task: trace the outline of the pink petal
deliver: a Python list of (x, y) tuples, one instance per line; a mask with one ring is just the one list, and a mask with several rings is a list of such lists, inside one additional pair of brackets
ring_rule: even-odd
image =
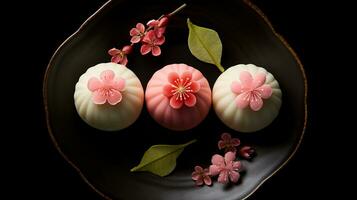
[(127, 56), (124, 56), (120, 62), (118, 63), (123, 65), (126, 66), (128, 62)]
[(270, 98), (272, 94), (272, 90), (271, 86), (267, 85), (264, 85), (260, 87), (255, 90), (258, 91), (260, 94), (261, 98), (266, 99)]
[(87, 84), (87, 88), (91, 91), (93, 92), (98, 89), (102, 88), (103, 86), (102, 82), (97, 78), (95, 77), (93, 77), (89, 79)]
[(224, 159), (226, 163), (228, 163), (235, 160), (236, 156), (235, 153), (234, 153), (230, 151), (231, 152), (227, 152), (225, 155)]
[(130, 54), (131, 53), (133, 48), (132, 45), (127, 45), (122, 48), (122, 52), (125, 54)]
[(225, 148), (226, 143), (222, 140), (221, 139), (218, 143), (218, 149), (220, 149), (220, 150), (224, 148)]
[(180, 77), (181, 77), (182, 80), (183, 78), (183, 82), (184, 82), (188, 81), (187, 82), (191, 81), (192, 77), (192, 73), (190, 71), (186, 71), (182, 73)]
[(241, 94), (236, 97), (236, 104), (238, 108), (243, 109), (247, 107), (249, 105), (250, 101), (250, 92), (245, 92)]
[(196, 100), (197, 102), (195, 95), (194, 95), (191, 93), (185, 93), (188, 95), (185, 100), (184, 102), (187, 107), (192, 107), (196, 105)]
[(155, 56), (159, 56), (161, 54), (161, 50), (160, 47), (156, 46), (153, 46), (152, 49), (152, 55)]
[(164, 86), (163, 89), (163, 95), (167, 97), (172, 97), (173, 95), (173, 91), (172, 93), (173, 87), (170, 85), (168, 84)]
[(125, 85), (126, 83), (125, 79), (119, 78), (114, 81), (116, 82), (113, 82), (112, 87), (117, 90), (119, 91), (123, 91), (125, 89)]
[(122, 95), (119, 91), (115, 90), (110, 91), (112, 92), (108, 98), (107, 99), (109, 104), (114, 105), (115, 105), (121, 101), (122, 99)]
[(143, 44), (141, 47), (140, 51), (142, 55), (144, 55), (148, 54), (151, 50), (151, 46), (146, 44)]
[(182, 101), (175, 95), (176, 96), (172, 96), (170, 99), (170, 106), (175, 109), (178, 109), (182, 107), (183, 103), (183, 101)]
[(240, 156), (246, 159), (251, 159), (252, 157), (255, 153), (255, 149), (249, 146), (246, 146), (242, 147), (239, 151)]
[(241, 84), (237, 81), (233, 81), (231, 85), (231, 91), (234, 93), (238, 94), (242, 93), (242, 88)]
[(192, 179), (194, 180), (198, 180), (200, 177), (201, 176), (198, 172), (194, 171), (193, 173), (192, 171)]
[(149, 43), (153, 43), (153, 42), (156, 38), (156, 36), (153, 30), (150, 30), (150, 31), (146, 33), (147, 34), (143, 37), (142, 41), (143, 39), (143, 42)]
[(202, 177), (196, 181), (196, 185), (199, 186), (203, 184), (203, 182)]
[(166, 28), (164, 27), (160, 28), (157, 28), (155, 31), (156, 37), (158, 38), (162, 38), (163, 37), (166, 30)]
[(229, 174), (230, 181), (234, 183), (238, 182), (239, 178), (240, 178), (240, 174), (238, 172), (234, 171), (230, 171)]
[(203, 172), (204, 171), (202, 167), (200, 166), (195, 166), (195, 168), (194, 168), (196, 172)]
[(108, 54), (112, 56), (114, 56), (118, 54), (120, 54), (121, 51), (119, 49), (113, 48), (109, 50), (108, 49)]
[(195, 81), (192, 81), (190, 86), (190, 90), (191, 89), (193, 93), (196, 93), (200, 90), (201, 86), (201, 85)]
[(233, 170), (240, 170), (242, 166), (240, 161), (236, 161), (232, 163)]
[(205, 168), (203, 171), (205, 175), (209, 175), (210, 173), (209, 172), (209, 168)]
[(221, 171), (222, 170), (220, 166), (216, 165), (210, 165), (209, 169), (209, 173), (211, 176), (215, 176), (218, 175)]
[(170, 72), (168, 75), (168, 82), (176, 86), (177, 85), (179, 80), (177, 79), (179, 79), (179, 75), (175, 72)]
[(250, 73), (246, 71), (242, 71), (240, 74), (240, 79), (242, 86), (242, 88), (247, 89), (251, 89), (253, 85), (252, 86), (253, 82), (253, 79), (251, 73)]
[(132, 28), (130, 31), (130, 36), (136, 36), (140, 34), (140, 31), (136, 28)]
[(228, 172), (226, 170), (222, 170), (224, 171), (221, 171), (218, 178), (218, 182), (220, 183), (227, 184), (229, 180), (228, 179)]
[(224, 133), (221, 135), (221, 139), (225, 141), (230, 140), (231, 140), (231, 135), (228, 133)]
[(141, 41), (141, 37), (137, 35), (135, 36), (133, 36), (130, 41), (132, 43), (137, 43)]
[(257, 111), (261, 109), (263, 105), (263, 101), (262, 101), (261, 97), (257, 96), (258, 95), (253, 95), (251, 99), (250, 100), (250, 107), (253, 111)]
[(231, 143), (235, 146), (239, 146), (240, 144), (240, 140), (237, 138), (233, 138), (232, 140), (231, 138)]
[(158, 27), (162, 27), (167, 26), (168, 22), (169, 22), (169, 18), (167, 17), (163, 17), (163, 18), (159, 20)]
[(92, 94), (92, 99), (93, 103), (98, 104), (104, 104), (106, 102), (107, 98), (105, 95), (102, 94), (104, 94), (100, 89), (95, 91)]
[(101, 71), (100, 77), (102, 81), (109, 82), (113, 80), (115, 75), (113, 71), (111, 70), (106, 70), (102, 72)]
[(213, 154), (211, 161), (213, 165), (221, 166), (225, 166), (224, 159), (221, 155), (217, 154), (215, 154), (214, 156)]
[(116, 63), (118, 63), (122, 61), (122, 59), (118, 54), (117, 56), (113, 56), (111, 59), (111, 62)]
[(165, 41), (165, 37), (159, 37), (161, 38), (156, 38), (154, 44), (157, 45), (162, 45)]
[(159, 21), (157, 20), (151, 19), (153, 20), (151, 20), (147, 22), (147, 26), (153, 27), (158, 25), (159, 23)]
[(250, 157), (251, 157), (249, 153), (245, 152), (240, 154), (242, 155), (241, 156), (246, 159), (250, 159)]
[(256, 88), (261, 86), (265, 83), (266, 79), (266, 74), (261, 72), (259, 73), (257, 73), (254, 78), (253, 84), (253, 88)]
[(145, 27), (142, 23), (138, 23), (137, 22), (136, 27), (141, 33), (144, 33), (145, 29)]
[(212, 183), (212, 181), (210, 177), (209, 176), (205, 176), (203, 179), (204, 183), (207, 185), (211, 185)]

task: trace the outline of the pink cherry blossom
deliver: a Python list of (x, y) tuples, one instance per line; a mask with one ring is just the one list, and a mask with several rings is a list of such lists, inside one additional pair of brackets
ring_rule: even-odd
[(163, 94), (169, 98), (170, 98), (170, 106), (175, 109), (178, 109), (185, 105), (188, 107), (192, 107), (195, 106), (196, 102), (196, 98), (195, 93), (197, 93), (200, 89), (200, 84), (197, 82), (192, 80), (192, 74), (190, 71), (186, 71), (179, 76), (176, 72), (171, 72), (168, 76), (168, 80), (169, 84), (165, 85), (163, 88)]
[(108, 52), (108, 54), (112, 56), (111, 61), (111, 62), (116, 63), (123, 64), (121, 65), (126, 65), (128, 62), (127, 55), (131, 53), (132, 49), (132, 46), (128, 45), (126, 46), (124, 46), (122, 50), (121, 50), (114, 48), (110, 49)]
[(196, 183), (197, 186), (205, 184), (207, 185), (211, 185), (212, 183), (212, 181), (210, 177), (209, 170), (208, 168), (203, 169), (201, 166), (195, 166), (195, 170), (192, 174), (192, 178)]
[(130, 39), (131, 43), (137, 43), (141, 41), (143, 36), (145, 35), (145, 26), (141, 23), (137, 23), (135, 28), (132, 28), (130, 31), (130, 36), (132, 36), (131, 41)]
[(250, 105), (250, 107), (253, 111), (257, 111), (261, 109), (263, 105), (263, 99), (267, 99), (271, 97), (272, 93), (272, 89), (270, 85), (265, 84), (266, 78), (266, 73), (257, 73), (253, 80), (252, 74), (246, 71), (242, 71), (240, 74), (240, 82), (234, 80), (231, 85), (231, 91), (237, 95), (236, 99), (235, 99), (237, 107), (243, 109)]
[(166, 27), (169, 21), (169, 18), (165, 16), (166, 17), (164, 17), (159, 20), (150, 20), (147, 24), (147, 25), (149, 28), (153, 28), (156, 36), (158, 38), (164, 37), (163, 36), (166, 30)]
[(255, 149), (249, 146), (245, 146), (241, 148), (238, 152), (239, 156), (241, 157), (250, 160), (248, 159), (252, 159), (252, 158), (255, 154)]
[(125, 88), (125, 80), (121, 78), (115, 78), (115, 73), (111, 70), (104, 70), (100, 75), (100, 79), (96, 78), (98, 77), (93, 77), (89, 79), (87, 85), (88, 89), (92, 92), (92, 100), (94, 104), (104, 104), (107, 102), (111, 105), (115, 105), (122, 101), (122, 96), (121, 92), (123, 92)]
[(211, 176), (214, 176), (219, 175), (218, 178), (218, 182), (221, 183), (226, 184), (230, 181), (234, 183), (235, 183), (239, 180), (240, 176), (239, 171), (239, 169), (240, 171), (242, 166), (240, 161), (235, 161), (236, 157), (235, 153), (233, 152), (227, 152), (223, 158), (222, 156), (217, 154), (213, 155), (211, 160), (212, 164), (209, 168), (209, 172)]
[(240, 140), (237, 138), (232, 138), (230, 134), (228, 133), (224, 133), (221, 135), (221, 139), (218, 143), (218, 147), (221, 151), (221, 149), (225, 149), (225, 152), (232, 151), (232, 152), (236, 152), (236, 147), (240, 145)]
[(161, 50), (159, 46), (160, 45), (162, 45), (165, 41), (165, 37), (157, 38), (153, 30), (151, 30), (145, 35), (142, 41), (143, 41), (143, 45), (141, 47), (140, 51), (142, 55), (146, 55), (147, 54), (151, 51), (153, 56), (158, 56), (161, 54)]

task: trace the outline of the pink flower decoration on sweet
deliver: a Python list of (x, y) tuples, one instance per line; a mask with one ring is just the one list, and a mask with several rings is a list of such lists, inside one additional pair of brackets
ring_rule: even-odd
[(146, 55), (147, 54), (151, 51), (153, 56), (158, 56), (161, 54), (161, 50), (159, 46), (160, 45), (162, 45), (165, 41), (165, 37), (157, 38), (154, 31), (152, 30), (150, 30), (144, 37), (142, 41), (143, 41), (143, 45), (141, 47), (140, 51), (142, 55)]
[(169, 98), (170, 98), (170, 106), (175, 109), (178, 109), (185, 105), (188, 107), (192, 107), (195, 106), (196, 102), (196, 97), (194, 94), (198, 92), (200, 89), (200, 84), (195, 81), (192, 80), (192, 73), (188, 71), (185, 71), (180, 77), (176, 72), (172, 72), (168, 75), (168, 79), (169, 83), (163, 87), (163, 94)]
[(207, 185), (211, 185), (212, 183), (212, 181), (210, 177), (209, 170), (208, 168), (204, 169), (200, 166), (195, 166), (195, 170), (192, 174), (192, 178), (196, 183), (197, 186), (205, 184)]
[(218, 143), (218, 147), (221, 151), (221, 149), (225, 149), (225, 152), (230, 152), (228, 151), (236, 152), (236, 147), (240, 145), (240, 140), (237, 138), (232, 138), (230, 134), (228, 133), (224, 133), (221, 135), (221, 139)]
[(125, 80), (121, 78), (114, 78), (115, 74), (112, 70), (104, 70), (100, 75), (100, 80), (96, 77), (94, 77), (90, 78), (87, 85), (88, 89), (92, 92), (92, 99), (93, 103), (98, 104), (103, 104), (107, 102), (111, 105), (115, 105), (122, 101), (122, 96), (121, 92), (124, 91), (125, 87)]
[(214, 176), (219, 174), (218, 181), (220, 183), (221, 183), (225, 184), (229, 182), (229, 180), (234, 183), (235, 183), (239, 180), (240, 176), (239, 171), (240, 170), (242, 166), (240, 161), (233, 161), (237, 158), (234, 152), (227, 152), (223, 158), (221, 155), (216, 154), (212, 156), (212, 161), (211, 159), (212, 164), (209, 168), (209, 172), (211, 176)]
[(169, 21), (168, 17), (164, 17), (159, 20), (150, 20), (147, 24), (147, 26), (154, 28), (154, 31), (157, 38), (159, 38), (163, 37), (164, 34), (166, 30), (166, 27)]
[(145, 34), (145, 26), (141, 23), (137, 23), (135, 28), (132, 28), (130, 31), (130, 36), (132, 36), (131, 40), (129, 40), (133, 43), (137, 43), (140, 42), (142, 38)]
[(127, 54), (131, 53), (132, 49), (132, 46), (128, 45), (126, 46), (124, 46), (122, 50), (121, 50), (114, 48), (110, 49), (108, 52), (108, 54), (112, 56), (111, 61), (111, 62), (116, 63), (123, 64), (121, 65), (126, 65), (128, 63)]
[(257, 111), (261, 109), (263, 105), (263, 99), (267, 99), (271, 97), (272, 93), (272, 89), (270, 85), (265, 84), (266, 78), (266, 73), (257, 73), (253, 80), (252, 74), (246, 71), (242, 71), (240, 74), (240, 82), (234, 80), (231, 85), (231, 91), (239, 96), (236, 97), (236, 103), (237, 107), (243, 109), (250, 105), (250, 107), (253, 111)]
[(255, 155), (255, 149), (249, 146), (245, 146), (241, 148), (238, 152), (240, 157), (244, 158), (249, 160), (250, 159)]

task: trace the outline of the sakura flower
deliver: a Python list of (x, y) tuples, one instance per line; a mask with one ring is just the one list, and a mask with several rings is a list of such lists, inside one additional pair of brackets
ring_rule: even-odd
[(114, 48), (110, 49), (108, 52), (108, 54), (112, 56), (111, 61), (111, 62), (116, 63), (123, 64), (121, 65), (126, 65), (128, 61), (127, 56), (127, 54), (130, 54), (132, 50), (132, 46), (128, 45), (126, 46), (124, 46), (122, 50), (121, 50)]
[(237, 138), (232, 138), (230, 134), (228, 133), (224, 133), (221, 135), (221, 139), (218, 143), (218, 147), (221, 151), (221, 149), (225, 149), (225, 152), (232, 151), (232, 152), (236, 152), (236, 147), (240, 145), (240, 140)]
[(240, 161), (233, 161), (237, 158), (234, 152), (227, 152), (223, 158), (222, 156), (217, 154), (213, 155), (211, 160), (212, 164), (209, 168), (209, 172), (211, 176), (214, 176), (219, 175), (218, 178), (218, 182), (221, 183), (226, 184), (230, 181), (234, 183), (235, 183), (239, 180), (240, 176), (239, 171), (240, 170), (242, 166)]
[(238, 152), (239, 156), (246, 159), (251, 159), (255, 154), (255, 149), (249, 146), (245, 146), (241, 148)]
[(92, 92), (92, 100), (94, 104), (104, 104), (107, 102), (111, 105), (115, 105), (122, 101), (122, 96), (121, 92), (124, 91), (125, 87), (125, 80), (120, 78), (115, 78), (115, 73), (111, 70), (104, 70), (100, 75), (100, 80), (99, 78), (95, 77), (90, 78), (87, 84), (88, 89)]
[(140, 42), (142, 38), (145, 34), (145, 26), (141, 23), (137, 23), (135, 28), (132, 28), (130, 31), (130, 36), (132, 36), (131, 41), (130, 39), (131, 43), (136, 43)]
[(143, 45), (141, 47), (140, 51), (142, 55), (146, 55), (147, 54), (151, 51), (153, 56), (158, 56), (161, 54), (161, 50), (159, 46), (160, 45), (162, 45), (165, 41), (165, 37), (157, 38), (154, 31), (152, 30), (150, 30), (144, 37), (142, 41), (143, 41)]
[(169, 18), (165, 16), (166, 17), (164, 17), (159, 20), (150, 20), (147, 24), (147, 26), (152, 27), (154, 30), (156, 37), (159, 38), (163, 37), (164, 33), (165, 33), (167, 24), (168, 24)]
[(272, 89), (270, 85), (265, 84), (266, 78), (266, 73), (258, 73), (253, 79), (252, 74), (246, 71), (242, 71), (240, 74), (240, 82), (234, 80), (231, 85), (231, 91), (237, 95), (236, 99), (235, 99), (237, 107), (243, 109), (250, 105), (250, 107), (253, 111), (257, 111), (261, 109), (263, 105), (263, 99), (267, 99), (271, 97), (272, 93)]
[(208, 168), (204, 169), (200, 166), (195, 166), (195, 170), (192, 174), (192, 178), (196, 183), (197, 186), (205, 184), (207, 185), (211, 185), (212, 183), (212, 181), (210, 177), (209, 170)]
[(190, 71), (186, 71), (179, 76), (176, 72), (171, 72), (168, 76), (168, 80), (169, 84), (165, 85), (163, 88), (163, 94), (169, 98), (170, 98), (170, 106), (175, 109), (178, 109), (185, 105), (188, 107), (192, 107), (195, 106), (196, 102), (196, 98), (195, 93), (197, 93), (200, 89), (200, 84), (197, 82), (192, 80), (192, 74)]

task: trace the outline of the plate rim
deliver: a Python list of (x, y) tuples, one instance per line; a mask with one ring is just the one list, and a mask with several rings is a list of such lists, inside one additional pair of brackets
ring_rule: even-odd
[[(49, 115), (48, 104), (48, 79), (50, 70), (51, 70), (54, 59), (57, 54), (64, 46), (64, 45), (82, 31), (87, 24), (92, 21), (93, 18), (104, 10), (113, 0), (108, 0), (104, 4), (85, 20), (75, 32), (68, 37), (60, 44), (51, 57), (46, 69), (44, 76), (43, 83), (42, 92), (46, 117), (47, 130), (53, 144), (58, 152), (69, 165), (74, 168), (85, 183), (98, 194), (102, 197), (107, 200), (114, 200), (106, 195), (94, 186), (87, 178), (82, 172), (79, 167), (74, 164), (61, 149), (52, 132)], [(242, 2), (255, 12), (258, 16), (262, 18), (265, 23), (271, 30), (275, 37), (277, 37), (288, 50), (296, 61), (300, 69), (303, 78), (304, 84), (304, 119), (303, 128), (298, 142), (294, 149), (283, 163), (278, 166), (275, 170), (266, 177), (259, 182), (251, 191), (242, 198), (244, 200), (248, 198), (255, 192), (268, 180), (284, 167), (291, 159), (295, 154), (299, 148), (302, 142), (305, 132), (307, 124), (308, 112), (307, 107), (307, 100), (308, 88), (307, 79), (303, 65), (299, 58), (297, 54), (282, 35), (277, 32), (268, 18), (261, 9), (249, 0), (241, 0)]]

